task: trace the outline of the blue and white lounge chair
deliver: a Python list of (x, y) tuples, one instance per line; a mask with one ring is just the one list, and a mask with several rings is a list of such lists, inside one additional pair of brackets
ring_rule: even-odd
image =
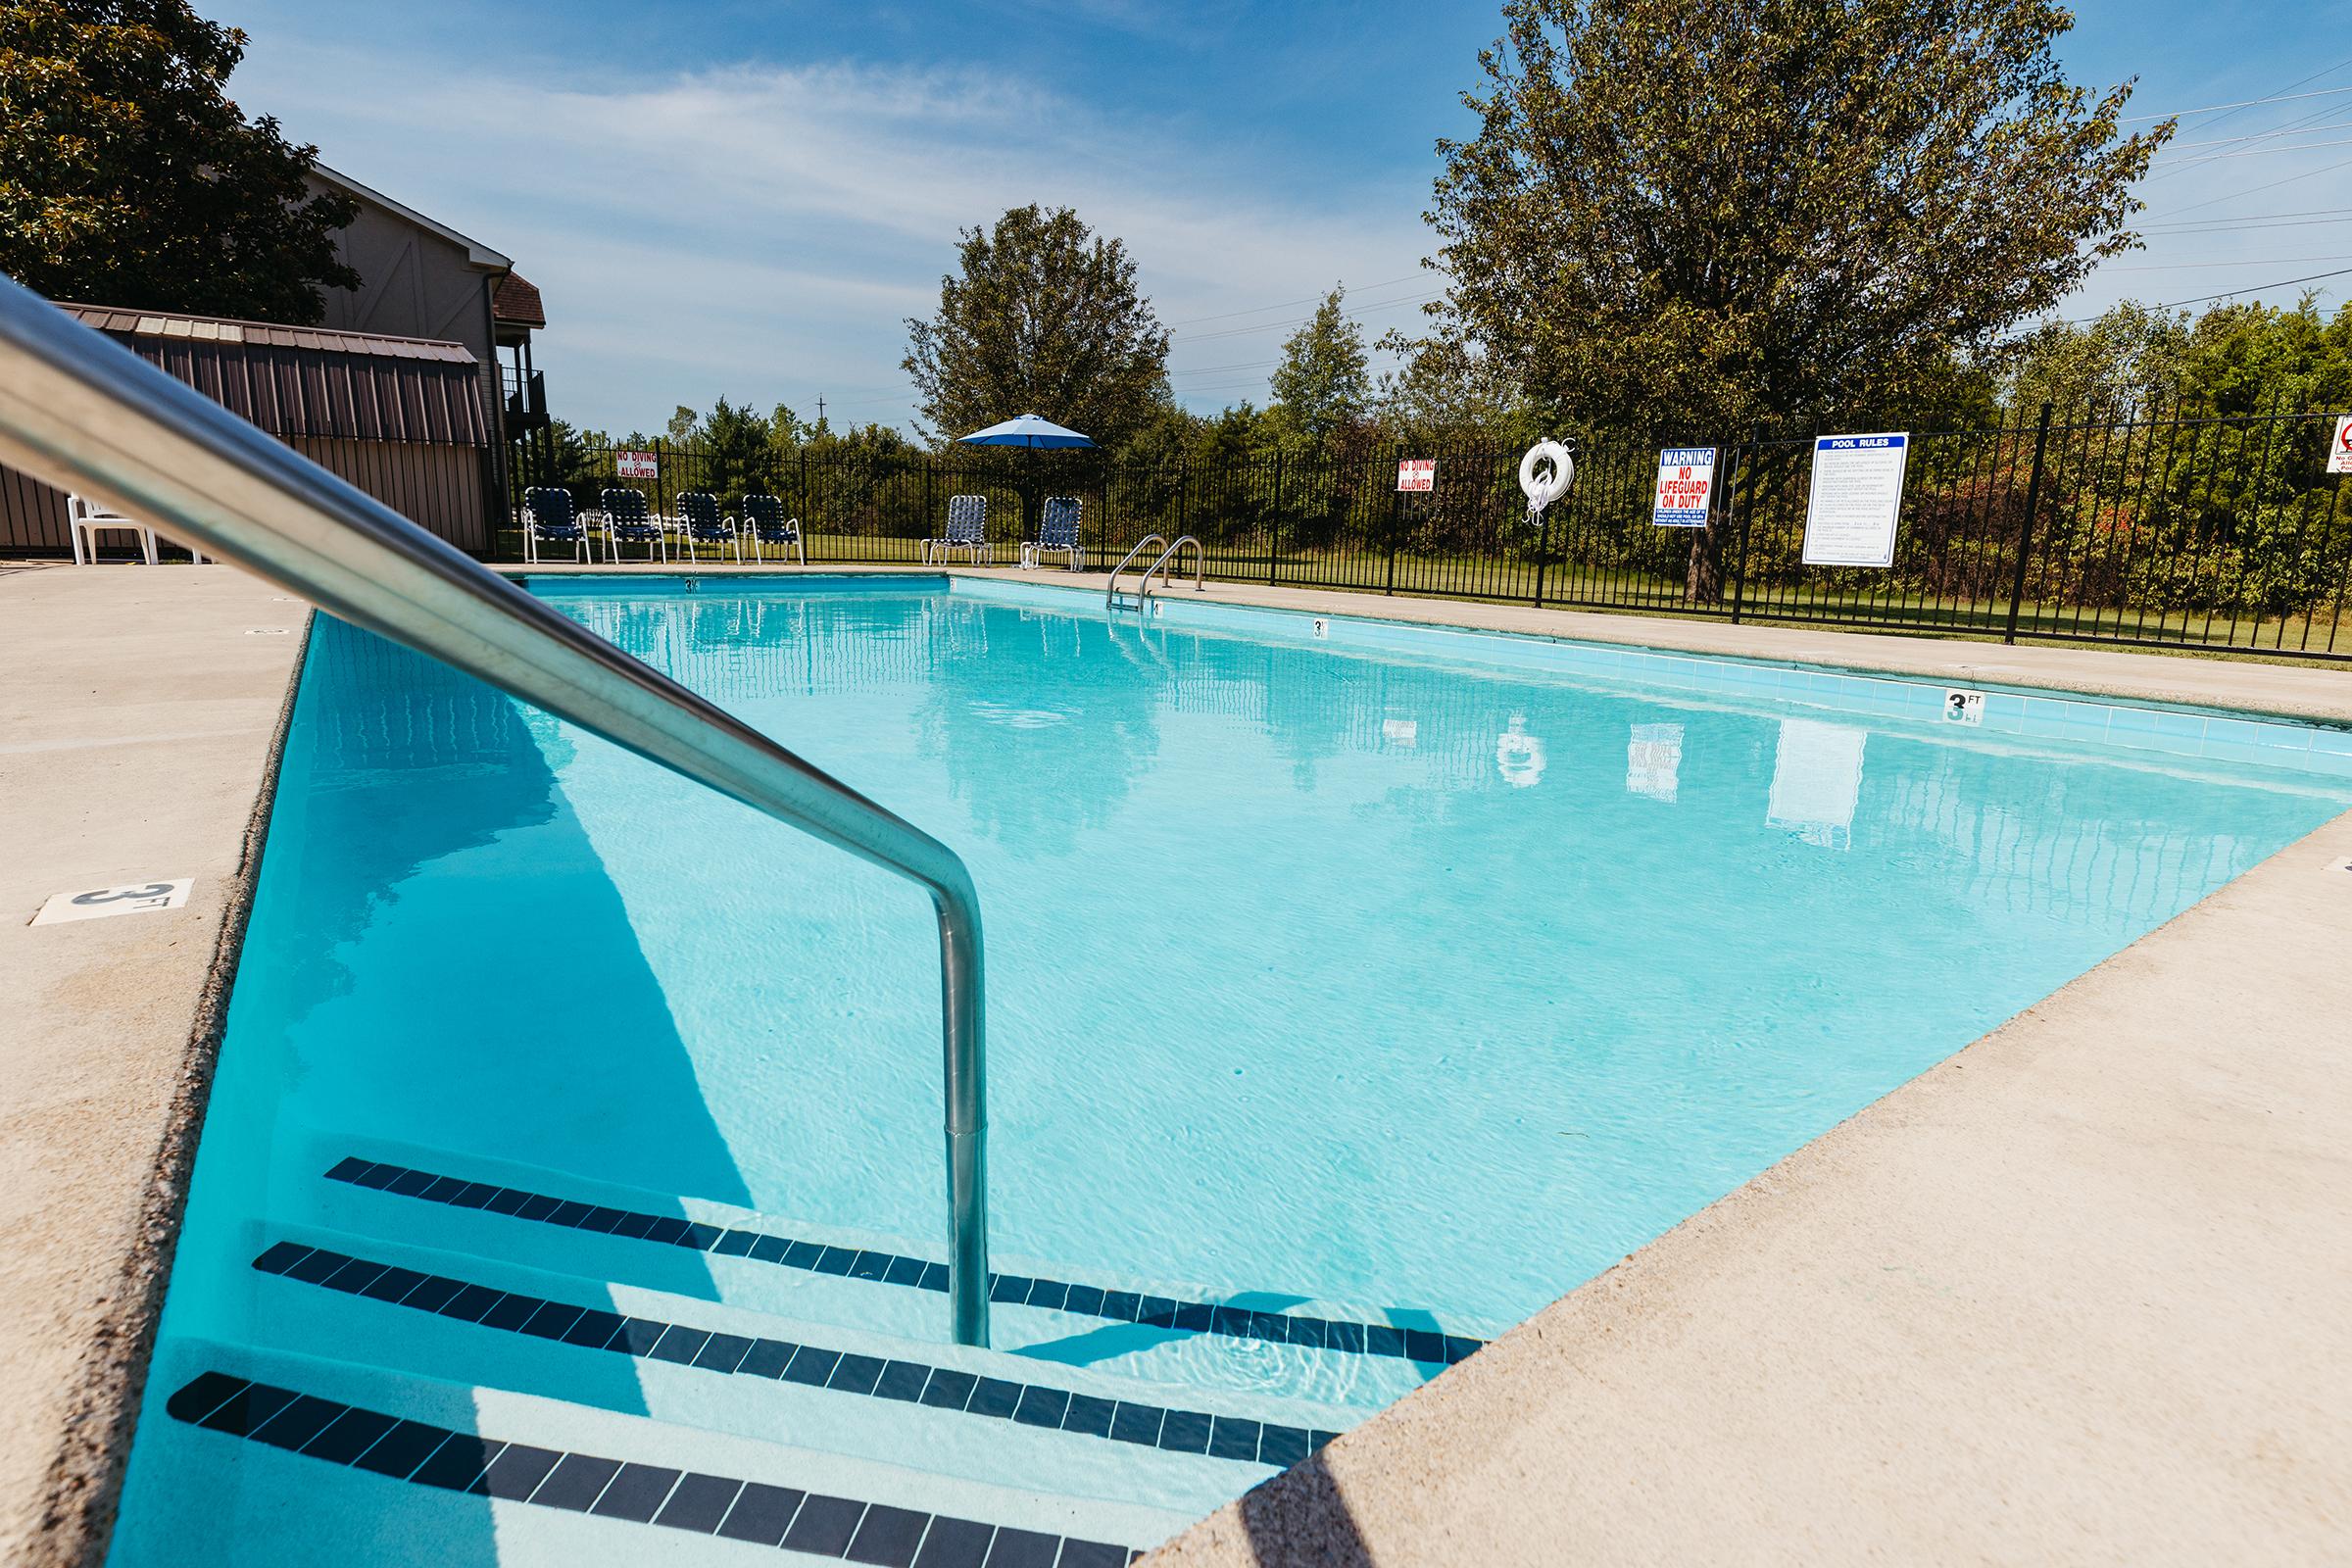
[(683, 492), (676, 497), (676, 506), (682, 525), (682, 540), (692, 559), (699, 560), (699, 548), (705, 544), (718, 544), (722, 561), (727, 549), (732, 548), (739, 564), (743, 559), (741, 540), (735, 518), (721, 515), (717, 497), (706, 492)]
[(789, 551), (798, 553), (800, 564), (808, 564), (801, 527), (797, 518), (788, 518), (782, 501), (773, 495), (747, 493), (740, 498), (743, 525), (750, 535), (756, 560), (763, 560), (765, 547), (778, 547), (780, 556)]
[(1051, 496), (1045, 500), (1037, 538), (1022, 544), (1020, 565), (1025, 568), (1037, 566), (1043, 554), (1064, 554), (1071, 571), (1083, 569), (1084, 548), (1081, 541), (1083, 503), (1079, 498)]
[(624, 488), (608, 488), (601, 493), (605, 518), (608, 561), (619, 562), (619, 547), (628, 544), (643, 544), (648, 550), (647, 561), (668, 561), (667, 534), (662, 524), (651, 515), (646, 498), (642, 492)]
[(522, 525), (526, 562), (538, 563), (541, 543), (572, 546), (575, 561), (594, 562), (594, 549), (588, 530), (576, 514), (571, 493), (563, 487), (532, 487), (524, 490)]
[(987, 497), (980, 495), (958, 495), (951, 499), (946, 536), (922, 540), (925, 564), (945, 560), (951, 551), (964, 550), (974, 564), (978, 564), (984, 550), (993, 564), (993, 548), (986, 538)]

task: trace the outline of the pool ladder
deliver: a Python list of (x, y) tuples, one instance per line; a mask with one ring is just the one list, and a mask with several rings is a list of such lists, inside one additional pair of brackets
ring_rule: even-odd
[(428, 655), (923, 888), (933, 905), (939, 941), (951, 1332), (958, 1345), (989, 1345), (983, 947), (978, 897), (967, 865), (950, 847), (654, 669), (308, 459), (5, 277), (0, 277), (0, 463), (141, 519), (216, 559), (234, 563), (352, 623)]
[[(1172, 544), (1166, 541), (1165, 536), (1155, 532), (1137, 542), (1111, 571), (1105, 597), (1105, 610), (1132, 609), (1142, 612), (1152, 594), (1151, 586), (1154, 573), (1158, 573), (1163, 584), (1172, 583), (1171, 560), (1188, 543), (1195, 552), (1196, 592), (1204, 592), (1204, 550), (1198, 538), (1189, 534), (1179, 536)], [(1118, 585), (1119, 575), (1138, 555), (1156, 542), (1166, 547), (1144, 571), (1134, 592), (1122, 597)]]

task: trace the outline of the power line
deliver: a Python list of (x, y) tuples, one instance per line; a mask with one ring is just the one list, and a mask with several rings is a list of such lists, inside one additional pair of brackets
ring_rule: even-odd
[(2138, 123), (2167, 119), (2176, 119), (2227, 110), (2232, 111), (2274, 103), (2308, 98), (2333, 96), (2352, 93), (2352, 86), (2307, 93), (2282, 93), (2241, 102), (2125, 118), (2118, 121), (2118, 124)]
[(2338, 261), (2352, 261), (2352, 253), (2303, 258), (2284, 258), (2104, 267), (2103, 271), (2157, 271), (2180, 270), (2199, 270), (2245, 267), (2267, 267), (2284, 265), (2303, 265)]
[(2301, 277), (2287, 279), (2211, 295), (2160, 303), (2155, 309), (2171, 309), (2181, 306), (2232, 298), (2242, 294), (2256, 292), (2332, 277), (2352, 274), (2352, 267)]
[(2291, 175), (2270, 183), (2230, 193), (2176, 210), (2176, 214), (2196, 211), (2210, 206), (2240, 199), (2284, 185), (2334, 172), (2352, 166), (2351, 159), (2336, 164)]
[[(2336, 106), (2327, 105), (2300, 118), (2234, 140), (2258, 144), (2293, 133), (2322, 129), (2314, 122), (2324, 119)], [(2168, 165), (2146, 177), (2149, 183), (2156, 183), (2223, 158), (2270, 150), (2259, 146), (2246, 146), (2233, 153), (2204, 153)], [(2216, 142), (2204, 145), (2220, 145)]]
[[(2267, 131), (2197, 142), (2177, 142), (2169, 144), (2166, 150), (2166, 157), (2189, 148), (2235, 145), (2246, 141), (2259, 140), (2280, 133), (2278, 129)], [(2325, 125), (2310, 125), (2303, 128), (2314, 131), (2352, 127), (2352, 121), (2332, 122)]]
[(2214, 162), (2243, 157), (2313, 151), (2333, 147), (2352, 145), (2352, 137), (2322, 142), (2247, 148), (2230, 152), (2203, 155), (2190, 164), (2172, 166), (2162, 172), (2166, 174), (2177, 173)]
[[(2347, 59), (2284, 85), (2280, 90), (2281, 96), (2352, 65), (2352, 59)], [(2208, 129), (2257, 104), (2260, 99), (2229, 108), (2214, 119), (2196, 128)]]
[(2298, 213), (2252, 215), (2243, 218), (2215, 218), (2174, 222), (2163, 221), (2138, 225), (2144, 231), (2219, 232), (2241, 229), (2293, 226), (2313, 226), (2318, 224), (2352, 221), (2352, 209), (2324, 209)]

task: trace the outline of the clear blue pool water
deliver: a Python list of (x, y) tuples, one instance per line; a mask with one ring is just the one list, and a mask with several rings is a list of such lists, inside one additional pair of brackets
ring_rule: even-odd
[[(970, 859), (988, 919), (995, 1234), (1003, 1250), (1123, 1273), (1516, 1320), (2138, 936), (2342, 808), (2345, 793), (2301, 780), (2205, 778), (2147, 760), (2032, 755), (1925, 726), (1691, 705), (1585, 683), (1114, 623), (1075, 595), (1068, 614), (910, 586), (727, 591), (552, 594), (568, 612), (942, 837)], [(469, 1148), (651, 1188), (929, 1240), (941, 1228), (934, 936), (921, 895), (601, 742), (482, 692), (438, 714), (410, 657), (325, 624), (286, 767), (284, 808), (236, 995), (238, 1034), (284, 1041), (293, 1112), (412, 1143)]]
[[(2346, 808), (2352, 785), (2305, 773), (1993, 734), (1769, 697), (1707, 697), (1470, 657), (1318, 646), (1285, 616), (1200, 629), (1105, 615), (1097, 600), (905, 580), (538, 582), (536, 592), (947, 841), (970, 861), (988, 919), (992, 1235), (999, 1254), (1103, 1278), (1179, 1282), (1266, 1305), (1306, 1298), (1497, 1328), (1532, 1312)], [(167, 1339), (239, 1341), (257, 1332), (249, 1257), (270, 1217), (303, 1216), (322, 1156), (354, 1141), (480, 1157), (898, 1239), (935, 1252), (943, 1237), (936, 945), (920, 893), (532, 710), (324, 618), (307, 663), (165, 1330)]]

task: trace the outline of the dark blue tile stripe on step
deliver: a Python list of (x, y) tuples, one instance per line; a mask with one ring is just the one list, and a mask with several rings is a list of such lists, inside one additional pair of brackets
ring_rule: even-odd
[(474, 1283), (422, 1274), (290, 1242), (275, 1243), (253, 1260), (255, 1269), (294, 1281), (509, 1332), (716, 1372), (791, 1382), (861, 1396), (903, 1401), (1067, 1433), (1286, 1468), (1331, 1441), (1332, 1433), (1126, 1401), (1115, 1401), (909, 1361), (892, 1360), (820, 1347), (743, 1337), (491, 1289)]
[[(1054, 1536), (765, 1484), (560, 1450), (456, 1431), (207, 1370), (180, 1387), (167, 1401), (166, 1412), (182, 1423), (422, 1486), (728, 1539), (893, 1568), (1003, 1568), (1033, 1562), (1051, 1568), (1122, 1568), (1142, 1554), (1134, 1548)], [(336, 1443), (337, 1432), (372, 1436)]]
[[(852, 1250), (615, 1208), (481, 1184), (401, 1166), (347, 1157), (325, 1173), (331, 1179), (399, 1196), (490, 1211), (537, 1222), (754, 1259), (781, 1266), (942, 1293), (948, 1288), (944, 1263), (886, 1252)], [(1349, 1353), (1399, 1358), (1439, 1367), (1458, 1362), (1485, 1346), (1481, 1339), (1421, 1329), (1262, 1311), (1016, 1275), (993, 1274), (991, 1301), (1038, 1306), (1180, 1333), (1198, 1333)]]

